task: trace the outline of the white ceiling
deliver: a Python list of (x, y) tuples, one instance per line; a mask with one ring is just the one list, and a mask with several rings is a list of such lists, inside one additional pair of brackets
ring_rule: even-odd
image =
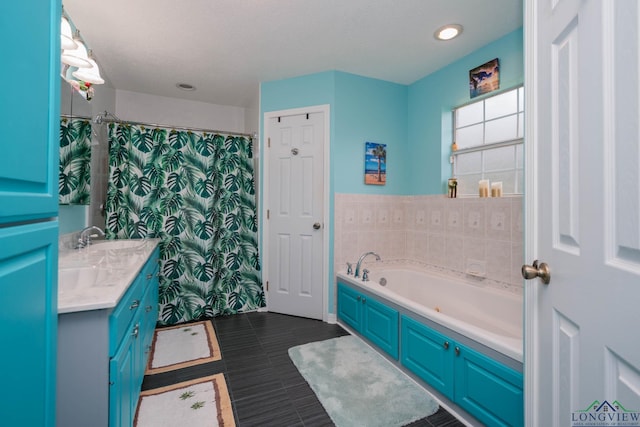
[[(257, 99), (259, 82), (288, 78), (328, 70), (337, 70), (404, 84), (409, 84), (521, 26), (522, 22), (522, 0), (164, 0), (62, 0), (65, 9), (94, 53), (104, 73), (114, 88), (158, 95), (247, 108)], [(448, 23), (458, 23), (464, 26), (463, 36), (448, 42), (435, 41), (433, 34), (436, 28)], [(193, 92), (185, 92), (175, 87), (178, 82), (190, 83), (198, 89)]]

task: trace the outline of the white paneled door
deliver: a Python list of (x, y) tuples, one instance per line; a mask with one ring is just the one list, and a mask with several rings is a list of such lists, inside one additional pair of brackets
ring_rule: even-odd
[(317, 319), (322, 319), (324, 310), (324, 161), (325, 139), (325, 112), (313, 112), (268, 118), (266, 155), (268, 156), (267, 235), (268, 260), (267, 277), (268, 284), (267, 301), (269, 311)]
[(526, 344), (527, 424), (533, 426), (640, 426), (640, 132), (640, 45), (639, 41), (640, 3), (636, 0), (526, 0), (527, 100), (529, 107), (527, 142), (532, 142), (527, 151), (528, 180), (527, 187), (527, 256), (530, 263), (536, 258), (550, 266), (550, 283), (545, 285), (537, 277), (526, 282)]

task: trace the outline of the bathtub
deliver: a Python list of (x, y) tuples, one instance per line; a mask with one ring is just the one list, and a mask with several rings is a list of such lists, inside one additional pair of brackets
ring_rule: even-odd
[[(475, 283), (425, 270), (411, 267), (390, 267), (376, 268), (374, 263), (370, 270), (368, 283), (343, 272), (338, 273), (338, 279), (363, 289), (405, 309), (409, 312), (425, 318), (519, 362), (523, 361), (523, 301), (521, 296), (485, 286), (479, 280)], [(382, 286), (380, 282), (384, 278), (387, 284)]]

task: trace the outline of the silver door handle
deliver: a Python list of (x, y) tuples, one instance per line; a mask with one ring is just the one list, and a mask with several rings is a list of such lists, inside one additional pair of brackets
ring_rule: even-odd
[(313, 229), (316, 230), (320, 229), (321, 228), (321, 224), (318, 222), (317, 222), (313, 224)]
[(523, 278), (527, 280), (533, 279), (537, 277), (541, 279), (544, 284), (547, 285), (550, 283), (550, 269), (548, 265), (544, 262), (540, 263), (536, 259), (532, 265), (523, 265), (521, 271)]

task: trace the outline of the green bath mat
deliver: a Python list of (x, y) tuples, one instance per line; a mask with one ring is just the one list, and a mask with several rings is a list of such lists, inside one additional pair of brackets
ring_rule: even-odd
[(345, 336), (324, 341), (306, 344), (289, 349), (289, 355), (300, 372), (309, 384), (333, 421), (339, 427), (365, 426), (370, 427), (378, 426), (383, 427), (402, 426), (433, 414), (438, 410), (439, 405), (428, 393), (385, 359), (354, 336)]

